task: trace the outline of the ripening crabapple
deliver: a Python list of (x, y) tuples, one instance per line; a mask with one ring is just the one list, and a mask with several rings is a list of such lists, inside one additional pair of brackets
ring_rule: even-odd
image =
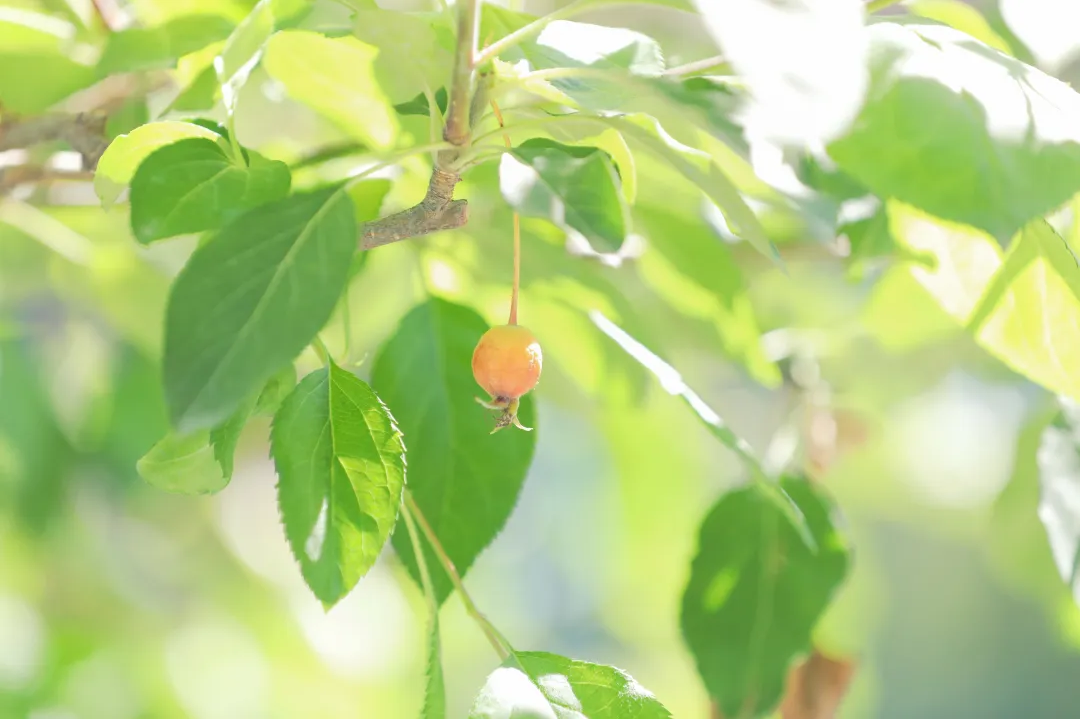
[(517, 324), (508, 324), (491, 328), (482, 336), (475, 348), (472, 359), (473, 374), (477, 382), (490, 396), (491, 400), (475, 399), (486, 408), (501, 411), (492, 433), (512, 424), (520, 429), (532, 431), (520, 423), (517, 416), (521, 397), (533, 389), (539, 380), (542, 367), (542, 353), (539, 343), (529, 330)]

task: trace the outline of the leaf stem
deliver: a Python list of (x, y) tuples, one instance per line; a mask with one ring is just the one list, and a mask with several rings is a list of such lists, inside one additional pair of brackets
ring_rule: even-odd
[(411, 513), (428, 541), (460, 597), (467, 612), (477, 623), (503, 662), (514, 652), (505, 639), (484, 615), (478, 609), (465, 588), (457, 569), (407, 488), (403, 496), (407, 511)]
[(483, 49), (476, 57), (475, 66), (479, 68), (507, 50), (538, 34), (551, 23), (558, 20), (562, 20), (584, 11), (608, 5), (624, 4), (628, 0), (577, 0), (538, 19), (504, 37)]
[[(513, 216), (513, 275), (511, 302), (508, 325), (517, 325), (521, 256), (520, 223), (520, 215), (515, 209)], [(512, 149), (512, 144), (509, 135), (505, 130), (505, 125), (501, 111), (496, 101), (491, 98), (490, 103), (499, 127), (503, 130), (502, 134), (507, 151)]]
[(246, 167), (247, 163), (237, 137), (235, 122), (235, 108), (230, 108), (227, 114), (227, 129), (229, 137), (229, 142), (235, 162), (241, 167)]
[(331, 361), (331, 357), (327, 347), (317, 333), (311, 342), (311, 346), (322, 363), (328, 366)]
[(510, 131), (517, 131), (535, 129), (542, 129), (548, 125), (571, 121), (577, 122), (590, 121), (603, 121), (599, 118), (588, 116), (583, 116), (577, 112), (565, 115), (556, 115), (548, 117), (522, 121), (516, 124), (511, 124), (483, 134), (475, 138), (473, 143), (474, 147), (479, 145), (483, 141)]

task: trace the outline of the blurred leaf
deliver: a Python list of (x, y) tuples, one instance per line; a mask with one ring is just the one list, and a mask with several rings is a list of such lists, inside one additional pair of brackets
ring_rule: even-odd
[(212, 62), (206, 65), (182, 90), (169, 106), (175, 112), (196, 111), (204, 111), (213, 108), (218, 99), (220, 88), (215, 69)]
[(789, 667), (795, 658), (809, 649), (812, 629), (847, 572), (849, 559), (846, 541), (834, 526), (832, 502), (804, 478), (783, 478), (778, 489), (797, 506), (813, 537), (807, 538), (793, 522), (782, 500), (759, 482), (727, 493), (715, 504), (701, 525), (698, 548), (682, 603), (681, 628), (707, 689), (726, 717), (766, 717), (780, 702)]
[(568, 226), (583, 235), (597, 252), (617, 252), (625, 240), (629, 219), (627, 206), (618, 188), (618, 178), (609, 155), (594, 148), (569, 146), (541, 138), (534, 138), (514, 147), (510, 154), (504, 155), (500, 167), (500, 187), (505, 200), (523, 214), (548, 219), (560, 226)]
[(134, 98), (125, 102), (120, 109), (109, 114), (106, 126), (106, 135), (111, 140), (122, 134), (130, 133), (137, 128), (149, 123), (149, 110), (145, 98)]
[(1033, 218), (1058, 207), (1080, 189), (1080, 96), (1062, 82), (987, 47), (959, 31), (940, 26), (881, 23), (866, 28), (873, 45), (873, 80), (869, 100), (849, 134), (830, 145), (827, 152), (844, 170), (880, 196), (896, 198), (942, 218), (972, 225), (1004, 241)]
[(245, 18), (230, 35), (220, 55), (215, 59), (214, 66), (217, 79), (221, 87), (223, 100), (228, 113), (234, 112), (238, 94), (261, 57), (264, 45), (274, 31), (274, 0), (260, 0)]
[(112, 205), (131, 181), (142, 161), (157, 149), (186, 138), (205, 138), (216, 140), (220, 136), (209, 130), (191, 122), (164, 121), (147, 124), (134, 129), (130, 133), (118, 136), (109, 145), (100, 159), (94, 175), (94, 189), (106, 208)]
[(259, 395), (253, 412), (258, 415), (265, 416), (273, 416), (277, 411), (287, 395), (291, 393), (297, 382), (297, 375), (294, 365), (290, 363), (270, 378)]
[(932, 19), (952, 27), (995, 49), (1007, 54), (1013, 54), (1008, 42), (997, 33), (977, 9), (959, 0), (917, 0), (906, 5), (908, 11), (915, 15)]
[(44, 530), (66, 501), (65, 488), (73, 453), (56, 420), (38, 368), (41, 363), (17, 340), (0, 341), (0, 459), (0, 499), (9, 499), (17, 521), (34, 533)]
[(270, 448), (279, 477), (278, 502), (286, 535), (305, 581), (327, 609), (341, 600), (374, 565), (396, 522), (405, 482), (405, 446), (393, 416), (369, 385), (333, 363), (306, 376), (285, 400), (274, 418)]
[(716, 40), (727, 59), (747, 85), (752, 101), (744, 108), (745, 124), (764, 137), (785, 144), (811, 145), (832, 140), (846, 130), (862, 106), (866, 83), (866, 40), (863, 32), (864, 4), (861, 0), (805, 0), (795, 3), (777, 3), (766, 0), (731, 3), (694, 0), (707, 28)]
[(448, 83), (453, 60), (451, 53), (440, 46), (431, 24), (418, 15), (397, 11), (373, 9), (357, 11), (353, 17), (354, 34), (359, 40), (378, 49), (374, 64), (376, 75), (384, 92), (392, 103), (405, 103), (428, 87), (432, 92)]
[[(482, 393), (472, 375), (469, 359), (478, 340), (489, 327), (479, 315), (467, 308), (434, 297), (410, 311), (377, 354), (372, 374), (373, 386), (392, 409), (410, 445), (408, 484), (416, 502), (463, 577), (481, 551), (495, 538), (512, 512), (534, 452), (537, 432), (507, 431), (491, 434), (494, 423), (489, 413), (477, 405), (475, 398)], [(419, 587), (420, 578), (410, 542), (402, 532), (394, 537), (394, 547)], [(449, 596), (452, 586), (444, 572), (434, 571), (432, 581), (439, 604)], [(536, 427), (536, 415), (531, 395), (523, 396), (519, 416), (524, 426)], [(429, 547), (426, 551), (428, 567), (441, 566)]]
[(173, 68), (178, 58), (228, 38), (234, 27), (233, 23), (221, 15), (209, 14), (192, 14), (177, 17), (157, 26), (146, 28), (133, 28), (110, 33), (103, 53), (96, 69), (101, 77), (120, 73)]
[(91, 85), (97, 78), (94, 68), (77, 62), (58, 52), (50, 52), (39, 50), (12, 50), (0, 45), (0, 105), (8, 112), (29, 115), (38, 114), (75, 92)]
[(147, 483), (163, 491), (192, 495), (216, 493), (224, 488), (230, 480), (216, 456), (215, 448), (211, 444), (209, 430), (201, 430), (188, 434), (169, 433), (152, 447), (138, 462), (136, 466), (139, 474)]
[(638, 261), (639, 270), (644, 280), (677, 311), (684, 315), (702, 314), (713, 321), (725, 352), (744, 367), (758, 381), (767, 386), (778, 386), (781, 380), (777, 365), (766, 358), (761, 339), (761, 335), (743, 276), (730, 251), (701, 221), (652, 206), (639, 205), (634, 213), (648, 239), (651, 251)]
[(1041, 488), (1038, 507), (1038, 515), (1045, 528), (1055, 565), (1075, 599), (1080, 603), (1080, 587), (1077, 582), (1080, 575), (1080, 404), (1068, 398), (1059, 397), (1060, 412), (1042, 432), (1037, 453), (1037, 463)]
[(584, 662), (545, 652), (515, 652), (488, 677), (469, 714), (469, 719), (503, 719), (507, 717), (520, 717), (524, 719), (671, 719), (671, 714), (654, 696), (625, 672), (614, 667)]
[(356, 248), (357, 232), (351, 201), (337, 187), (300, 195), (254, 209), (223, 228), (216, 237), (196, 250), (172, 286), (166, 320), (163, 381), (173, 424), (182, 432), (215, 425), (230, 415), (242, 401), (298, 355), (328, 319), (344, 287), (350, 259)]
[(228, 157), (217, 142), (204, 138), (188, 138), (155, 150), (140, 165), (131, 182), (131, 223), (133, 233), (138, 241), (144, 244), (178, 235), (218, 228), (234, 219), (250, 208), (281, 199), (288, 194), (290, 179), (288, 167), (282, 162), (253, 158), (250, 166), (240, 166)]
[(749, 444), (730, 430), (720, 417), (690, 388), (686, 385), (678, 371), (660, 358), (608, 319), (600, 312), (593, 310), (588, 315), (601, 331), (616, 342), (625, 351), (655, 375), (664, 390), (670, 394), (679, 396), (686, 402), (704, 424), (711, 434), (719, 439), (722, 444), (739, 456), (752, 472), (762, 477), (765, 472)]
[(277, 33), (268, 42), (263, 63), (268, 74), (283, 85), (290, 97), (309, 106), (335, 123), (343, 130), (362, 143), (378, 149), (387, 149), (393, 146), (398, 130), (397, 118), (375, 78), (374, 63), (377, 50), (351, 37), (330, 39), (314, 32), (290, 30)]
[(582, 138), (577, 138), (562, 140), (565, 144), (598, 148), (609, 155), (617, 171), (619, 179), (619, 186), (625, 201), (628, 205), (633, 205), (637, 196), (637, 172), (633, 154), (625, 139), (617, 130), (608, 128), (598, 134)]
[(782, 261), (779, 254), (758, 218), (747, 204), (736, 187), (708, 155), (680, 144), (666, 137), (661, 128), (652, 119), (642, 116), (627, 116), (616, 118), (602, 118), (601, 121), (617, 129), (625, 137), (642, 144), (652, 153), (668, 164), (701, 190), (719, 207), (734, 232), (777, 265), (782, 266)]
[(873, 213), (866, 217), (840, 224), (837, 228), (837, 233), (848, 238), (850, 249), (848, 262), (853, 271), (859, 273), (868, 262), (888, 256), (896, 250), (889, 226), (889, 218), (886, 204), (882, 203)]
[(221, 467), (224, 477), (230, 481), (233, 474), (235, 451), (244, 428), (255, 408), (258, 395), (253, 394), (250, 398), (244, 401), (228, 420), (210, 431), (209, 440), (213, 450), (215, 459)]
[[(421, 93), (407, 101), (394, 105), (395, 111), (402, 115), (418, 115), (427, 117), (430, 113), (426, 95)], [(445, 87), (441, 87), (434, 93), (437, 106), (439, 107), (440, 113), (445, 114), (447, 106), (447, 93)]]
[[(393, 183), (389, 180), (380, 178), (355, 182), (348, 184), (347, 192), (355, 207), (355, 216), (358, 223), (367, 222), (378, 218), (382, 204)], [(367, 253), (358, 253), (362, 255)]]

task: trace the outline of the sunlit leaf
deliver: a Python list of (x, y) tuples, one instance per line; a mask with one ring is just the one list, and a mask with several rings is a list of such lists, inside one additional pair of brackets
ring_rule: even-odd
[(203, 231), (220, 227), (253, 207), (283, 198), (289, 191), (290, 177), (288, 168), (283, 162), (267, 160), (252, 153), (250, 165), (240, 166), (225, 154), (218, 143), (206, 138), (189, 138), (153, 151), (140, 165), (131, 182), (131, 225), (136, 239), (144, 244), (181, 234)]
[(214, 67), (217, 79), (221, 87), (222, 95), (227, 112), (234, 112), (239, 91), (260, 59), (265, 43), (274, 31), (274, 0), (260, 0), (247, 16), (230, 35), (221, 53), (214, 61)]
[(176, 59), (227, 38), (233, 30), (233, 23), (219, 15), (208, 14), (196, 15), (180, 15), (160, 25), (147, 28), (133, 28), (111, 33), (97, 68), (98, 72), (102, 75), (175, 67)]
[(187, 431), (215, 425), (230, 415), (245, 397), (259, 389), (269, 378), (296, 357), (328, 319), (344, 287), (350, 259), (356, 247), (357, 231), (353, 208), (347, 196), (335, 187), (312, 193), (295, 195), (281, 201), (254, 209), (223, 228), (216, 237), (196, 250), (172, 286), (166, 320), (163, 380), (172, 420), (178, 430)]
[(379, 50), (373, 66), (385, 95), (395, 104), (403, 103), (423, 92), (427, 88), (433, 92), (448, 83), (452, 62), (452, 55), (438, 43), (436, 34), (430, 23), (418, 15), (397, 11), (377, 10), (358, 10), (353, 17), (354, 34), (359, 40)]
[(330, 38), (310, 31), (290, 30), (277, 33), (267, 43), (263, 64), (269, 75), (282, 84), (290, 97), (309, 106), (335, 123), (344, 131), (367, 145), (382, 149), (392, 146), (398, 130), (398, 121), (393, 109), (375, 78), (374, 61), (378, 51), (352, 37)]
[(278, 503), (289, 544), (310, 589), (327, 608), (346, 595), (375, 562), (395, 526), (405, 481), (405, 446), (392, 414), (370, 387), (355, 376), (333, 364), (311, 373), (296, 386), (275, 415), (271, 439), (271, 451), (279, 478)]
[[(33, 50), (11, 50), (0, 44), (0, 103), (9, 112), (31, 115), (43, 112), (56, 103), (75, 92), (92, 84), (98, 78), (94, 68), (76, 61), (57, 51)], [(21, 70), (17, 68), (32, 68), (32, 71)]]
[[(488, 327), (479, 315), (467, 308), (434, 297), (409, 312), (375, 358), (371, 384), (392, 409), (410, 446), (408, 484), (414, 498), (460, 573), (464, 575), (480, 553), (502, 529), (514, 507), (534, 452), (537, 431), (525, 432), (513, 428), (492, 434), (495, 419), (474, 400), (483, 393), (472, 376), (470, 361), (474, 347)], [(440, 604), (449, 594), (452, 586), (431, 549), (425, 549), (436, 596)], [(412, 577), (420, 584), (417, 564), (407, 535), (398, 532), (393, 544)], [(536, 427), (536, 415), (530, 394), (523, 397), (518, 417), (526, 427)]]
[(138, 473), (146, 482), (163, 491), (184, 494), (208, 494), (220, 491), (230, 482), (216, 456), (210, 441), (210, 430), (199, 430), (188, 434), (170, 433), (152, 447), (138, 462), (136, 466)]
[(624, 671), (618, 668), (576, 660), (545, 652), (516, 652), (490, 675), (474, 703), (468, 719), (504, 719), (508, 717), (548, 719), (670, 719), (671, 715), (655, 696)]
[(941, 218), (978, 227), (1004, 241), (1027, 222), (1061, 205), (1080, 189), (1080, 96), (1065, 84), (984, 45), (959, 31), (944, 26), (880, 23), (867, 28), (873, 47), (873, 80), (868, 102), (848, 135), (829, 145), (828, 153), (842, 169), (882, 197), (896, 198)]
[(629, 223), (628, 209), (618, 187), (618, 177), (610, 158), (606, 153), (590, 147), (574, 147), (539, 138), (525, 141), (503, 156), (500, 168), (500, 185), (504, 198), (522, 214), (550, 219), (557, 224), (567, 226), (582, 234), (597, 252), (617, 252), (625, 240)]
[(105, 207), (111, 206), (129, 184), (137, 169), (144, 159), (157, 149), (186, 138), (206, 138), (217, 141), (221, 137), (207, 128), (189, 122), (163, 121), (140, 126), (127, 134), (117, 136), (106, 149), (99, 161), (94, 178), (95, 191)]
[(865, 9), (863, 0), (800, 0), (778, 3), (767, 0), (747, 0), (743, 2), (713, 2), (709, 0), (694, 0), (706, 26), (716, 40), (725, 56), (748, 86), (752, 100), (744, 109), (744, 122), (762, 136), (779, 142), (810, 145), (831, 140), (845, 131), (861, 107), (867, 83), (866, 68), (867, 47), (863, 27)]
[[(765, 717), (780, 702), (787, 673), (794, 659), (808, 650), (814, 626), (847, 572), (849, 560), (846, 541), (835, 527), (831, 501), (803, 478), (784, 478), (777, 493), (757, 483), (722, 495), (703, 521), (689, 580), (682, 601), (681, 628), (709, 694), (715, 699), (724, 716)], [(809, 538), (793, 522), (781, 494), (796, 505), (811, 533)]]

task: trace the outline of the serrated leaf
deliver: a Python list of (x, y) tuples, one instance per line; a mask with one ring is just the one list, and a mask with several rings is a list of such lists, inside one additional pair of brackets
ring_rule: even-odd
[(332, 364), (305, 377), (285, 400), (274, 418), (270, 448), (279, 477), (278, 501), (287, 539), (307, 584), (327, 609), (345, 596), (376, 561), (396, 523), (405, 481), (405, 446), (393, 416), (372, 389), (358, 377)]
[(437, 612), (430, 619), (426, 681), (424, 702), (421, 712), (421, 719), (446, 719), (445, 681), (441, 658), (441, 650), (440, 631)]
[(435, 31), (430, 23), (418, 15), (388, 10), (373, 9), (355, 11), (353, 18), (354, 35), (368, 45), (379, 48), (374, 64), (376, 75), (384, 92), (391, 102), (398, 104), (408, 101), (426, 88), (432, 91), (443, 86), (448, 82), (453, 61), (452, 54), (439, 45)]
[(248, 209), (283, 198), (288, 192), (291, 178), (288, 167), (284, 163), (260, 158), (246, 166), (240, 166), (227, 156), (218, 143), (206, 138), (190, 138), (156, 149), (141, 163), (131, 182), (131, 226), (136, 239), (144, 244), (181, 234), (193, 233), (218, 228), (239, 216)]
[(863, 29), (865, 10), (863, 0), (802, 0), (786, 3), (756, 0), (737, 3), (694, 0), (705, 25), (749, 89), (750, 101), (744, 109), (744, 124), (759, 134), (779, 143), (811, 146), (830, 141), (846, 131), (862, 105), (867, 83), (866, 65), (867, 44)]
[[(409, 486), (415, 500), (463, 577), (481, 552), (501, 530), (512, 511), (526, 475), (535, 447), (537, 432), (505, 431), (491, 434), (495, 421), (474, 400), (481, 392), (472, 375), (470, 362), (474, 347), (489, 326), (471, 309), (433, 297), (410, 311), (377, 354), (371, 381), (379, 395), (392, 407), (411, 448), (409, 455)], [(420, 578), (410, 542), (401, 532), (394, 537), (394, 547), (419, 587)], [(444, 572), (432, 569), (432, 581), (439, 604), (450, 594), (452, 586)], [(535, 427), (536, 416), (531, 394), (522, 398), (519, 416), (524, 426)], [(440, 567), (438, 559), (427, 547), (427, 566)]]
[(730, 429), (715, 411), (704, 402), (701, 397), (686, 384), (677, 370), (612, 322), (602, 313), (596, 310), (591, 310), (589, 316), (597, 327), (615, 342), (632, 357), (654, 374), (664, 390), (683, 399), (714, 436), (729, 449), (736, 453), (751, 470), (759, 476), (764, 476), (765, 472), (749, 444)]
[(944, 26), (879, 23), (866, 28), (873, 47), (872, 82), (869, 99), (849, 134), (830, 144), (827, 151), (840, 167), (881, 197), (895, 198), (944, 219), (971, 225), (1005, 241), (1030, 220), (1056, 208), (1080, 190), (1080, 96), (1064, 83), (982, 44), (963, 33)]
[(378, 149), (389, 149), (394, 143), (398, 130), (397, 117), (375, 77), (374, 61), (378, 51), (353, 37), (329, 38), (315, 32), (291, 30), (277, 33), (267, 43), (262, 64), (269, 75), (282, 84), (289, 96), (323, 115), (360, 142)]
[(793, 661), (810, 648), (811, 631), (846, 574), (849, 561), (847, 544), (834, 525), (832, 503), (803, 478), (784, 478), (779, 488), (798, 508), (812, 536), (809, 542), (774, 491), (758, 483), (724, 494), (702, 523), (691, 575), (682, 600), (681, 629), (707, 689), (725, 716), (766, 717), (782, 699), (785, 678)]
[(143, 160), (157, 149), (187, 138), (205, 138), (217, 141), (219, 136), (211, 130), (189, 122), (163, 121), (144, 125), (115, 138), (106, 149), (99, 161), (94, 178), (94, 190), (105, 207), (111, 206), (129, 184)]
[(233, 23), (223, 16), (210, 14), (188, 14), (176, 17), (160, 25), (147, 28), (133, 28), (110, 33), (105, 49), (98, 63), (97, 70), (103, 76), (126, 72), (173, 68), (178, 58), (228, 38), (234, 27)]
[(350, 200), (336, 187), (298, 195), (251, 210), (224, 227), (213, 239), (196, 250), (173, 284), (167, 309), (163, 377), (171, 419), (178, 430), (187, 431), (213, 426), (228, 417), (245, 397), (259, 389), (275, 373), (293, 360), (328, 320), (345, 284), (350, 260), (357, 244), (357, 229)]
[(524, 142), (502, 157), (500, 168), (500, 186), (504, 198), (522, 214), (549, 219), (557, 225), (571, 228), (582, 234), (597, 252), (617, 252), (626, 238), (629, 214), (625, 200), (619, 189), (618, 176), (609, 156), (596, 148), (566, 145), (542, 138), (535, 138)]
[(621, 669), (572, 659), (545, 652), (516, 652), (490, 675), (474, 703), (468, 719), (504, 719), (511, 717), (526, 719), (671, 719), (671, 714), (652, 694)]

